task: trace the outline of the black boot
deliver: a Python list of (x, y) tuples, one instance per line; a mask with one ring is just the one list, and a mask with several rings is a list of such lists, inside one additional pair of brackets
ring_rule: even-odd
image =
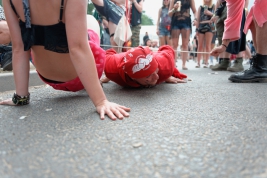
[(265, 55), (255, 54), (257, 55), (253, 57), (251, 63), (252, 61), (250, 68), (242, 72), (234, 74), (229, 77), (229, 80), (233, 82), (246, 83), (263, 82), (267, 82), (267, 55)]
[(1, 55), (2, 58), (1, 61), (1, 66), (3, 69), (3, 71), (11, 71), (13, 70), (12, 65), (12, 51), (7, 52), (3, 53)]

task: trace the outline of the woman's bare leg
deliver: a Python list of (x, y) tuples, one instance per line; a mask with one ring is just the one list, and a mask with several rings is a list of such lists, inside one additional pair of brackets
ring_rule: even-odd
[(172, 40), (171, 38), (172, 42), (172, 45), (173, 49), (175, 52), (175, 57), (174, 61), (176, 64), (177, 60), (177, 50), (179, 41), (180, 31), (181, 30), (172, 30)]
[(200, 67), (200, 63), (201, 59), (203, 56), (202, 51), (203, 53), (204, 45), (204, 39), (205, 35), (201, 33), (198, 33), (198, 47), (197, 52), (199, 52), (197, 55), (197, 66), (195, 67)]
[[(190, 34), (190, 29), (183, 29), (181, 30), (182, 38), (182, 50), (184, 51), (188, 51), (188, 45)], [(188, 52), (183, 52), (182, 54), (181, 52), (182, 62), (182, 67), (183, 69), (187, 69), (186, 64), (187, 59), (188, 61)]]
[(205, 65), (208, 65), (209, 57), (210, 57), (209, 53), (211, 50), (211, 42), (213, 37), (213, 33), (212, 32), (208, 32), (206, 33), (205, 34), (205, 38), (204, 36), (205, 42), (205, 52), (207, 52), (204, 56), (204, 61)]

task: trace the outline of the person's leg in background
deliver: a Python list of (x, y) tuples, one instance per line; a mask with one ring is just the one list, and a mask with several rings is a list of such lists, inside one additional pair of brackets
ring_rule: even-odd
[(204, 56), (202, 52), (203, 52), (204, 48), (204, 40), (205, 34), (198, 32), (198, 46), (197, 53), (198, 51), (197, 59), (197, 63), (196, 68), (200, 68), (201, 60), (203, 57)]
[(172, 29), (171, 34), (171, 38), (173, 50), (175, 51), (175, 55), (174, 62), (176, 63), (178, 58), (177, 51), (179, 40), (180, 33), (181, 33), (179, 29)]
[[(222, 71), (227, 70), (228, 66), (229, 68), (230, 62), (230, 54), (226, 52), (222, 52), (224, 53), (220, 53), (218, 57), (219, 57), (218, 60), (218, 64), (214, 65), (215, 66), (210, 66), (210, 68), (214, 71)], [(218, 45), (220, 45), (222, 44), (222, 38), (224, 30), (224, 21), (221, 21), (217, 23), (216, 24), (217, 33)]]
[(159, 46), (165, 45), (166, 43), (166, 35), (165, 37), (164, 29), (161, 27), (159, 27)]
[[(217, 37), (216, 32), (213, 32), (213, 35), (211, 43), (211, 48), (212, 50), (215, 46), (215, 42)], [(214, 62), (214, 60), (213, 62), (214, 57), (210, 55), (210, 66), (213, 66)]]
[(233, 65), (227, 68), (227, 71), (234, 72), (239, 72), (244, 70), (243, 63), (243, 56), (244, 52), (246, 49), (247, 44), (246, 39), (246, 34), (242, 31), (244, 31), (244, 27), (246, 19), (246, 13), (244, 9), (243, 14), (243, 15), (241, 23), (240, 32), (240, 36), (239, 40), (232, 42), (228, 45), (227, 52), (238, 55), (237, 56), (237, 58), (233, 61)]
[(165, 37), (166, 44), (172, 46), (172, 40), (171, 39), (170, 32), (169, 29)]
[(131, 47), (136, 47), (140, 45), (140, 35), (141, 25), (136, 25), (138, 26), (132, 26), (131, 29), (132, 33), (131, 42)]
[[(181, 29), (182, 42), (181, 51), (188, 51), (188, 43), (190, 36), (191, 30), (186, 28), (185, 29)], [(188, 68), (186, 66), (186, 62), (188, 59), (188, 52), (183, 52), (181, 53), (182, 63), (182, 69), (184, 70), (188, 70)]]
[(234, 82), (246, 83), (259, 82), (267, 82), (267, 48), (266, 44), (267, 38), (266, 32), (267, 34), (267, 23), (265, 22), (262, 27), (259, 27), (255, 19), (253, 19), (253, 24), (251, 24), (250, 28), (251, 30), (254, 43), (257, 53), (252, 59), (252, 63), (251, 67), (243, 72), (235, 74), (230, 76), (229, 80), (233, 81)]
[(213, 33), (211, 32), (206, 32), (204, 35), (205, 46), (205, 50), (206, 54), (202, 55), (204, 56), (204, 68), (208, 68), (209, 59), (210, 55), (209, 53), (211, 50), (211, 44), (213, 36)]

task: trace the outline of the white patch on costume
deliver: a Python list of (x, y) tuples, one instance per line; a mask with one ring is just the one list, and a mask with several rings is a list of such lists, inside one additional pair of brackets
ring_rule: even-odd
[(145, 68), (145, 66), (149, 65), (152, 60), (153, 56), (150, 54), (149, 54), (145, 57), (147, 58), (139, 58), (138, 63), (134, 65), (132, 69), (133, 73), (133, 74)]
[(131, 53), (127, 54), (131, 57), (133, 57), (133, 54)]

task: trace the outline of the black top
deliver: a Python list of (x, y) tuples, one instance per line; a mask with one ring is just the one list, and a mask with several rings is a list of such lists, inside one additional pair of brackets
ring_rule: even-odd
[[(131, 22), (131, 26), (136, 26), (140, 24), (141, 24), (141, 19), (142, 13), (139, 12), (136, 8), (134, 4), (132, 6)], [(138, 3), (142, 0), (137, 0), (137, 4)]]
[(62, 21), (63, 12), (64, 6), (64, 0), (61, 0), (61, 4), (60, 13), (59, 23), (51, 25), (43, 26), (45, 25), (35, 25), (30, 23), (30, 16), (29, 5), (28, 0), (23, 0), (23, 5), (25, 18), (25, 22), (22, 21), (16, 11), (14, 6), (12, 2), (12, 0), (10, 0), (10, 3), (12, 8), (19, 19), (19, 25), (21, 29), (21, 33), (22, 39), (24, 46), (24, 51), (27, 51), (34, 45), (44, 46), (45, 49), (51, 51), (59, 53), (69, 53), (65, 24)]

